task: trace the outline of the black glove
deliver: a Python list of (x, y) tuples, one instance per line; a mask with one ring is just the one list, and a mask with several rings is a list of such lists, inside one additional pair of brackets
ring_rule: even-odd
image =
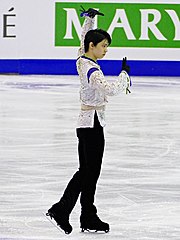
[(126, 63), (127, 59), (126, 57), (124, 59), (123, 57), (122, 66), (121, 72), (123, 70), (127, 72), (129, 75), (130, 69), (130, 65), (129, 67)]
[(99, 12), (99, 11), (96, 10), (92, 8), (90, 8), (86, 11), (83, 7), (82, 5), (81, 7), (81, 11), (80, 9), (81, 13), (80, 15), (81, 17), (88, 16), (91, 18), (93, 18), (97, 15), (105, 16), (104, 15), (104, 14)]

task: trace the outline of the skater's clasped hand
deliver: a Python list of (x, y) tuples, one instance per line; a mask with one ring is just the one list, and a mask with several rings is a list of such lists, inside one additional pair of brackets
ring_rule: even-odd
[(123, 70), (127, 72), (129, 75), (130, 70), (130, 66), (127, 65), (127, 58), (125, 58), (127, 57), (123, 58), (122, 63), (122, 69), (120, 70)]
[(87, 10), (84, 9), (82, 5), (81, 7), (81, 11), (80, 9), (81, 13), (80, 15), (81, 17), (88, 16), (91, 18), (93, 18), (97, 15), (105, 16), (104, 15), (104, 14), (92, 8), (90, 8)]

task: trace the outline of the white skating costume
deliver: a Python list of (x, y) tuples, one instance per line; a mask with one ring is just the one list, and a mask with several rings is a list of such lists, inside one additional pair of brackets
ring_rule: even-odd
[(120, 92), (125, 91), (130, 81), (129, 75), (124, 71), (121, 72), (116, 81), (111, 83), (107, 82), (102, 71), (101, 70), (99, 65), (93, 60), (84, 56), (85, 53), (84, 48), (84, 39), (86, 34), (89, 30), (93, 29), (94, 23), (94, 18), (86, 17), (83, 26), (81, 40), (81, 45), (78, 54), (78, 58), (76, 63), (78, 72), (80, 79), (80, 94), (81, 110), (79, 115), (77, 128), (93, 128), (94, 124), (94, 115), (96, 110), (98, 119), (102, 127), (106, 126), (105, 125), (105, 106), (107, 102), (107, 96), (111, 96), (116, 95)]

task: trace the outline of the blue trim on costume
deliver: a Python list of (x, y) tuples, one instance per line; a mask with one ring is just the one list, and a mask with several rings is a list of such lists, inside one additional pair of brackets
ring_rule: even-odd
[(94, 67), (92, 68), (90, 68), (87, 74), (88, 82), (89, 84), (89, 80), (92, 73), (100, 69)]
[[(76, 60), (60, 59), (0, 59), (0, 73), (31, 74), (37, 74), (58, 75), (77, 75), (76, 64)], [(130, 60), (126, 62), (130, 67), (130, 76), (165, 76), (180, 77), (180, 61), (140, 61)], [(100, 65), (104, 75), (111, 75), (118, 76), (121, 70), (122, 60), (99, 60), (98, 63)], [(94, 60), (89, 59), (92, 61)]]

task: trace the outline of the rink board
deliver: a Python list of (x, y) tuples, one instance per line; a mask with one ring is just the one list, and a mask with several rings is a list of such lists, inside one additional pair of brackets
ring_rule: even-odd
[[(26, 60), (0, 60), (0, 73), (31, 74), (36, 74), (59, 75), (77, 75), (76, 64), (76, 60), (65, 60), (67, 59), (59, 60), (37, 60), (28, 59)], [(180, 76), (180, 61), (137, 61), (129, 60), (129, 64), (131, 67), (131, 75), (134, 76), (173, 76), (175, 77)], [(121, 68), (121, 61), (115, 60), (101, 60), (98, 62), (101, 67), (105, 75), (114, 75), (114, 76), (118, 75)]]
[(159, 0), (158, 3), (154, 0), (116, 0), (97, 0), (93, 1), (89, 0), (85, 1), (79, 0), (64, 1), (52, 0), (36, 0), (36, 4), (29, 0), (27, 1), (20, 0), (16, 1), (12, 0), (3, 0), (1, 4), (0, 13), (1, 20), (0, 23), (0, 73), (33, 74), (65, 74), (72, 75), (77, 74), (75, 63), (79, 46), (84, 18), (80, 18), (80, 8), (81, 4), (86, 9), (93, 7), (104, 13), (106, 17), (96, 16), (95, 21), (95, 28), (101, 28), (107, 31), (112, 37), (112, 42), (105, 57), (99, 62), (105, 74), (110, 75), (118, 75), (121, 69), (121, 59), (126, 56), (131, 67), (131, 75), (138, 76), (180, 76), (180, 14), (179, 16), (180, 8), (179, 0), (174, 0), (170, 2), (167, 0)]

